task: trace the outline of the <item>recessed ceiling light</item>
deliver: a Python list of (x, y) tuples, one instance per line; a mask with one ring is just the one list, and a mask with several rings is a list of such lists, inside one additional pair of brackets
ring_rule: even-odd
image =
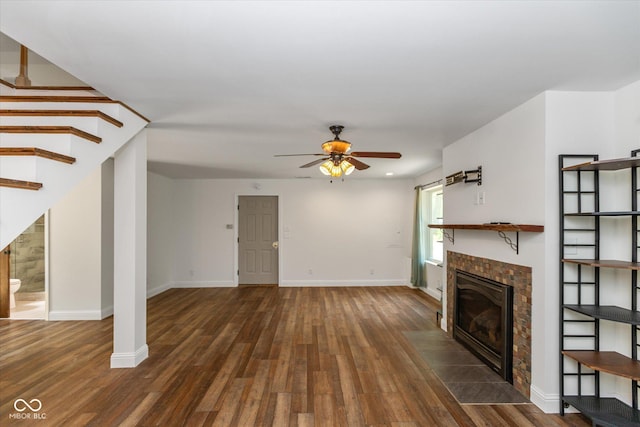
[(388, 172), (384, 175), (388, 176), (392, 176), (395, 174), (392, 172)]

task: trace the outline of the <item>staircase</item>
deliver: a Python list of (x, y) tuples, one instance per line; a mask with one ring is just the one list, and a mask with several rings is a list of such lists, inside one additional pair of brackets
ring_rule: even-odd
[(0, 79), (0, 248), (4, 248), (57, 201), (147, 125), (150, 121), (123, 104), (106, 97), (89, 87), (72, 87), (64, 88), (42, 87), (19, 88)]

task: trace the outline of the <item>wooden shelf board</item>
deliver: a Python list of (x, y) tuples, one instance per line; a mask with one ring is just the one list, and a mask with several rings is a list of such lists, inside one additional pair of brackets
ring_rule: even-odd
[(640, 325), (640, 312), (635, 311), (615, 306), (584, 305), (577, 305), (565, 304), (564, 307), (571, 310), (594, 318), (613, 321), (621, 323)]
[(603, 170), (612, 171), (625, 169), (633, 167), (640, 167), (640, 157), (633, 157), (629, 158), (613, 159), (605, 160), (588, 162), (566, 167), (561, 170), (565, 171), (588, 171)]
[(611, 351), (598, 351), (578, 350), (570, 351), (565, 349), (562, 354), (575, 360), (581, 364), (595, 370), (635, 380), (640, 380), (640, 361), (631, 359), (619, 353)]
[(569, 263), (592, 266), (593, 267), (612, 268), (619, 269), (636, 270), (640, 270), (640, 262), (634, 262), (615, 260), (607, 260), (585, 259), (572, 259), (564, 258), (561, 262)]
[(530, 232), (543, 232), (545, 227), (541, 225), (519, 224), (429, 224), (428, 227), (431, 228), (454, 229), (481, 230), (495, 231)]

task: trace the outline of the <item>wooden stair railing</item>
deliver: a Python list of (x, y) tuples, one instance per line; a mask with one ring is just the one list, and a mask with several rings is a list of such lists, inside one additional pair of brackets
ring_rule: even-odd
[(38, 117), (40, 116), (45, 117), (97, 117), (119, 128), (123, 127), (123, 123), (116, 119), (98, 110), (24, 110), (0, 109), (0, 116), (18, 116), (23, 117), (27, 116)]
[(102, 138), (76, 128), (71, 126), (0, 126), (0, 133), (19, 133), (42, 134), (71, 134), (88, 140), (97, 143), (102, 142)]
[(33, 156), (40, 157), (65, 163), (70, 164), (75, 163), (76, 159), (73, 157), (50, 151), (42, 149), (35, 147), (0, 147), (0, 156)]
[(43, 185), (42, 183), (26, 181), (9, 179), (4, 178), (0, 178), (0, 187), (6, 187), (22, 189), (33, 190), (39, 190)]

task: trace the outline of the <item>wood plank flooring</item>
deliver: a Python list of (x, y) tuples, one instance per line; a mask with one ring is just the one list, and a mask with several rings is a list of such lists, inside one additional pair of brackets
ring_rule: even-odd
[[(533, 405), (459, 405), (421, 356), (403, 335), (404, 331), (435, 330), (435, 304), (421, 292), (403, 287), (337, 288), (289, 288), (243, 287), (235, 288), (173, 289), (151, 299), (148, 304), (148, 341), (150, 357), (134, 369), (109, 369), (109, 361), (112, 350), (112, 321), (58, 322), (0, 320), (0, 425), (105, 426), (360, 426), (590, 426), (582, 415), (546, 415)], [(40, 399), (45, 420), (12, 420), (15, 399)]]

